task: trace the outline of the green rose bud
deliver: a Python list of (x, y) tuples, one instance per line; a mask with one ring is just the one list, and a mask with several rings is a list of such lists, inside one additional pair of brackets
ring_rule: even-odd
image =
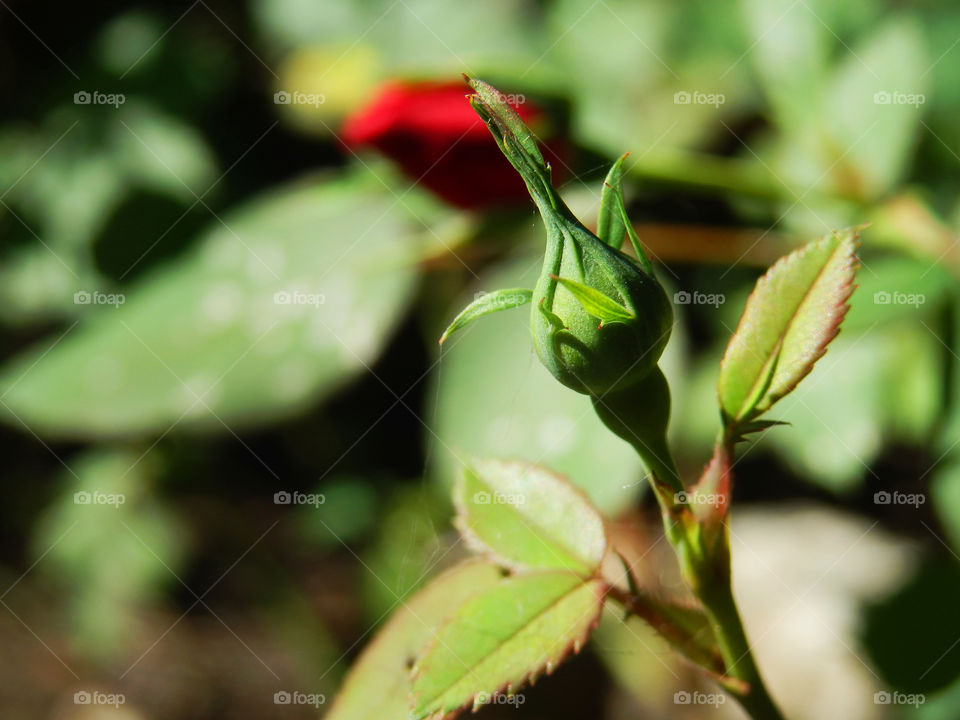
[[(532, 339), (540, 360), (563, 385), (590, 396), (598, 416), (612, 431), (633, 445), (652, 473), (657, 488), (683, 489), (665, 439), (670, 410), (670, 389), (657, 363), (668, 341), (672, 326), (672, 306), (657, 279), (627, 216), (621, 189), (623, 157), (617, 161), (608, 175), (602, 195), (597, 234), (593, 234), (576, 219), (551, 185), (550, 169), (538, 149), (535, 138), (501, 93), (486, 83), (467, 79), (476, 93), (467, 99), (485, 122), (499, 146), (522, 177), (543, 218), (548, 235), (545, 261), (535, 290), (507, 289), (481, 295), (457, 316), (441, 338), (441, 343), (452, 333), (484, 315), (532, 302)], [(625, 236), (631, 238), (636, 260), (620, 250)]]
[[(653, 372), (670, 336), (673, 308), (657, 280), (626, 215), (620, 187), (623, 157), (612, 168), (603, 193), (597, 237), (573, 216), (551, 185), (550, 170), (539, 151), (534, 137), (499, 91), (476, 79), (469, 82), (477, 94), (468, 97), (475, 110), (487, 124), (503, 152), (522, 176), (544, 220), (547, 231), (547, 248), (543, 269), (533, 293), (532, 324), (534, 346), (541, 361), (561, 383), (581, 393), (597, 396), (629, 387)], [(638, 260), (620, 250), (625, 234), (631, 238)]]

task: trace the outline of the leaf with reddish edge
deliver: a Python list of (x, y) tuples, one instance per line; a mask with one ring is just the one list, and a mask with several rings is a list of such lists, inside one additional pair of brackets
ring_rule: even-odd
[(600, 579), (586, 580), (567, 572), (543, 572), (512, 577), (474, 596), (456, 611), (425, 648), (414, 669), (412, 719), (449, 717), (470, 706), (475, 709), (500, 693), (511, 694), (526, 682), (532, 682), (543, 673), (549, 673), (572, 652), (578, 652), (597, 623), (609, 587)]
[(456, 525), (472, 549), (489, 555), (495, 561), (515, 569), (564, 570), (586, 577), (594, 575), (608, 547), (603, 519), (580, 490), (561, 477), (533, 464), (493, 460), (475, 460), (463, 470), (454, 491), (454, 501), (457, 508)]
[(480, 591), (494, 586), (503, 580), (503, 570), (485, 561), (471, 560), (457, 565), (435, 578), (397, 610), (362, 653), (350, 671), (326, 718), (330, 720), (406, 720), (409, 716), (409, 697), (412, 688), (409, 669), (419, 651), (457, 606)]
[(856, 254), (859, 228), (851, 228), (832, 233), (793, 252), (780, 260), (760, 279), (748, 300), (739, 324), (728, 346), (721, 365), (718, 387), (721, 408), (728, 431), (759, 416), (792, 390), (811, 370), (836, 335), (849, 306), (847, 302), (855, 287), (853, 282), (858, 265)]

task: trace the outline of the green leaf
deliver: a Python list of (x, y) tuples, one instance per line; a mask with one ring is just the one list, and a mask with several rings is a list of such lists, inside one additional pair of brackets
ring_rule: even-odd
[(621, 195), (619, 202), (623, 224), (625, 228), (638, 261), (641, 266), (648, 274), (653, 275), (653, 267), (631, 222), (628, 215)]
[(475, 559), (457, 565), (431, 581), (428, 585), (399, 607), (366, 648), (351, 669), (326, 718), (330, 720), (405, 720), (409, 717), (411, 682), (409, 670), (418, 653), (459, 605), (477, 593), (494, 586), (503, 579), (503, 572), (493, 565)]
[(598, 237), (607, 244), (619, 250), (622, 246), (625, 232), (629, 237), (638, 261), (646, 272), (653, 274), (652, 266), (635, 231), (627, 213), (622, 190), (622, 165), (629, 153), (619, 158), (608, 173), (601, 196), (601, 203), (598, 219)]
[(597, 236), (608, 245), (616, 249), (621, 248), (626, 230), (624, 226), (620, 205), (622, 205), (622, 187), (623, 163), (627, 155), (622, 155), (614, 164), (608, 172), (601, 195), (601, 200), (597, 223)]
[(601, 580), (587, 581), (565, 572), (548, 572), (514, 577), (477, 594), (458, 609), (427, 646), (418, 661), (414, 672), (412, 717), (416, 720), (429, 716), (442, 717), (470, 705), (478, 707), (500, 692), (511, 694), (525, 682), (532, 682), (545, 671), (548, 675), (571, 651), (578, 652), (597, 623), (607, 588)]
[(454, 332), (466, 326), (475, 320), (486, 315), (503, 310), (515, 308), (530, 303), (533, 294), (532, 290), (520, 288), (498, 290), (488, 293), (478, 293), (476, 299), (463, 309), (445, 330), (439, 341), (440, 345)]
[(760, 279), (748, 300), (739, 324), (728, 346), (721, 365), (718, 387), (721, 408), (728, 427), (749, 421), (766, 411), (778, 400), (793, 390), (825, 352), (828, 344), (838, 334), (840, 324), (849, 307), (847, 302), (854, 288), (853, 282), (857, 266), (858, 230), (853, 228), (836, 232), (797, 250), (780, 260)]
[(487, 460), (474, 462), (464, 470), (456, 486), (454, 496), (458, 511), (456, 523), (468, 544), (478, 551), (489, 553), (499, 563), (515, 568), (561, 569), (587, 576), (592, 575), (600, 565), (606, 550), (606, 537), (602, 518), (579, 490), (563, 479), (535, 465), (526, 463)]
[[(360, 372), (374, 359), (413, 295), (417, 271), (412, 256), (427, 223), (440, 211), (415, 216), (410, 209), (421, 198), (412, 195), (400, 205), (379, 179), (364, 171), (321, 182), (299, 183), (281, 189), (223, 217), (188, 255), (137, 282), (117, 305), (81, 304), (82, 320), (76, 328), (15, 358), (0, 374), (6, 416), (17, 428), (23, 422), (42, 435), (93, 437), (165, 432), (175, 425), (223, 430), (268, 422), (300, 410)], [(97, 287), (77, 287), (71, 293), (96, 291)]]
[(829, 79), (823, 83), (826, 108), (844, 107), (843, 112), (828, 112), (821, 115), (825, 125), (822, 137), (832, 144), (831, 152), (824, 154), (824, 172), (834, 163), (841, 163), (847, 174), (854, 174), (851, 183), (862, 196), (872, 199), (883, 198), (901, 182), (905, 171), (909, 169), (919, 134), (925, 130), (922, 119), (928, 91), (927, 72), (936, 58), (928, 55), (929, 41), (919, 18), (903, 11), (890, 16), (883, 22), (871, 26), (867, 37), (851, 47)]
[(555, 276), (556, 280), (571, 293), (589, 314), (599, 319), (602, 324), (620, 321), (628, 321), (634, 319), (634, 314), (598, 290), (573, 280)]

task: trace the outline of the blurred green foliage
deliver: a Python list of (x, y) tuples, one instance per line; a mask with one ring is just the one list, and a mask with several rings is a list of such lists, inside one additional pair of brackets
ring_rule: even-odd
[[(941, 0), (920, 3), (745, 0), (690, 5), (659, 0), (485, 0), (463, 4), (429, 0), (253, 0), (248, 3), (203, 2), (182, 8), (148, 2), (124, 11), (103, 3), (77, 10), (21, 2), (0, 8), (5, 108), (0, 127), (0, 327), (5, 342), (0, 380), (4, 478), (4, 605), (19, 616), (0, 632), (47, 645), (57, 679), (1, 685), (11, 717), (37, 717), (93, 677), (125, 689), (134, 704), (139, 692), (124, 673), (165, 631), (226, 570), (216, 604), (239, 612), (249, 624), (229, 641), (270, 688), (315, 682), (329, 693), (369, 627), (459, 552), (449, 528), (448, 490), (462, 456), (522, 457), (568, 475), (606, 513), (626, 512), (639, 496), (643, 471), (627, 446), (604, 431), (582, 399), (557, 387), (531, 355), (526, 313), (505, 313), (475, 324), (439, 351), (435, 340), (465, 299), (478, 291), (532, 282), (543, 238), (531, 208), (484, 217), (447, 208), (374, 154), (356, 156), (338, 143), (339, 125), (391, 77), (454, 80), (464, 71), (542, 104), (565, 132), (564, 193), (578, 214), (595, 218), (598, 182), (614, 158), (628, 150), (630, 215), (668, 240), (651, 248), (669, 292), (723, 294), (724, 303), (676, 305), (678, 324), (663, 364), (674, 391), (673, 435), (685, 473), (701, 469), (720, 421), (713, 413), (717, 363), (760, 267), (795, 244), (835, 228), (866, 222), (860, 283), (844, 332), (807, 382), (773, 416), (793, 424), (762, 435), (738, 465), (738, 501), (815, 499), (867, 517), (923, 551), (925, 574), (864, 616), (863, 658), (888, 682), (930, 693), (921, 709), (895, 708), (905, 718), (954, 718), (958, 683), (955, 656), (917, 682), (954, 639), (935, 633), (956, 597), (952, 576), (960, 549), (960, 201), (960, 45), (960, 6)], [(228, 686), (163, 717), (272, 716), (270, 694), (246, 694)], [(615, 676), (652, 660), (605, 624), (597, 646)], [(749, 243), (715, 248), (723, 263), (706, 266), (686, 238), (699, 228), (749, 232)], [(323, 93), (321, 105), (277, 105), (278, 90)], [(324, 494), (323, 505), (276, 505), (275, 491)], [(876, 503), (875, 492), (923, 493), (920, 507)], [(74, 492), (123, 494), (122, 506), (77, 504)], [(120, 105), (76, 104), (75, 92), (123, 93)], [(913, 634), (890, 628), (902, 612), (931, 621)], [(866, 699), (861, 717), (892, 717)], [(290, 640), (317, 639), (315, 657)], [(190, 614), (180, 630), (202, 637)], [(559, 707), (553, 717), (576, 717), (577, 707)]]

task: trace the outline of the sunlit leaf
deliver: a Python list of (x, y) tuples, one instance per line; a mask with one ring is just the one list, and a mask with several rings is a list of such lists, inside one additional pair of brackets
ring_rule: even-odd
[(514, 577), (477, 594), (459, 608), (437, 633), (418, 660), (414, 672), (412, 718), (418, 719), (434, 714), (445, 715), (467, 706), (484, 704), (498, 693), (508, 694), (544, 673), (549, 673), (572, 652), (580, 650), (598, 620), (604, 602), (605, 586), (601, 580), (584, 581), (575, 575), (563, 572), (549, 572)]
[(739, 324), (727, 348), (721, 367), (718, 386), (721, 408), (728, 423), (746, 422), (764, 412), (796, 386), (810, 371), (836, 334), (849, 306), (847, 302), (854, 288), (853, 281), (857, 266), (857, 229), (850, 229), (834, 233), (801, 248), (780, 260), (759, 280), (747, 303)]
[(503, 576), (502, 571), (493, 565), (478, 561), (468, 561), (452, 568), (432, 581), (423, 589), (400, 606), (367, 647), (353, 666), (326, 717), (330, 720), (406, 720), (409, 716), (410, 666), (419, 651), (456, 607), (477, 593), (494, 586)]
[(458, 510), (457, 525), (467, 540), (474, 548), (491, 554), (495, 560), (509, 566), (542, 569), (563, 569), (583, 575), (591, 575), (601, 563), (606, 549), (606, 541), (603, 520), (580, 491), (561, 478), (537, 466), (525, 463), (486, 460), (475, 461), (465, 468), (455, 488), (455, 500)]
[(221, 218), (191, 254), (144, 278), (118, 299), (93, 287), (75, 288), (75, 301), (87, 311), (78, 327), (14, 359), (0, 375), (8, 419), (19, 426), (21, 421), (40, 433), (86, 437), (167, 431), (172, 425), (201, 426), (223, 431), (238, 424), (260, 424), (298, 410), (370, 365), (412, 295), (417, 272), (411, 249), (424, 230), (424, 221), (410, 212), (418, 197), (413, 195), (401, 203), (371, 174), (361, 173), (330, 180), (285, 187)]

